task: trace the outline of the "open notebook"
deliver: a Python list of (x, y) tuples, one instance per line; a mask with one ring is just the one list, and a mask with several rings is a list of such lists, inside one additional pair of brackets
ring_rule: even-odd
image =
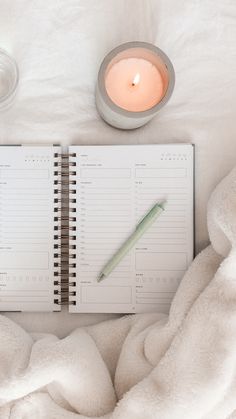
[[(193, 257), (193, 145), (186, 144), (119, 146), (70, 146), (66, 151), (58, 146), (1, 146), (0, 151), (0, 311), (59, 311), (62, 304), (68, 304), (70, 313), (91, 312), (129, 313), (160, 310), (166, 312), (182, 277)], [(96, 282), (98, 274), (109, 259), (131, 233), (139, 221), (155, 203), (166, 199), (166, 209), (131, 251), (108, 277), (100, 283)]]

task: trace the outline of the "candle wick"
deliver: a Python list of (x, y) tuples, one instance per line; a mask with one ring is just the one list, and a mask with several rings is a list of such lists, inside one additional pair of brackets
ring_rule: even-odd
[(135, 85), (139, 84), (140, 80), (140, 75), (141, 74), (137, 73), (134, 78), (132, 82), (132, 86), (137, 86)]

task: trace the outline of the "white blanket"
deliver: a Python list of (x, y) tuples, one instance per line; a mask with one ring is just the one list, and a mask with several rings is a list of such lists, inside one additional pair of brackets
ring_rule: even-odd
[(132, 315), (91, 326), (77, 329), (61, 341), (54, 335), (29, 334), (5, 317), (0, 316), (0, 419), (83, 419), (93, 417), (112, 419), (218, 419), (234, 418), (233, 412), (236, 408), (236, 206), (236, 167), (221, 183), (213, 193), (208, 206), (208, 225), (211, 244), (194, 261), (183, 279), (172, 304), (169, 318), (162, 314)]

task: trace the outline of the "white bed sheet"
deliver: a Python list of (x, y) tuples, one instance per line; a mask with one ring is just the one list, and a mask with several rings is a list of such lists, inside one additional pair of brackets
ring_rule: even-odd
[[(0, 0), (0, 46), (12, 53), (18, 62), (20, 73), (20, 84), (14, 107), (0, 115), (0, 143), (11, 144), (27, 143), (94, 144), (117, 144), (191, 142), (196, 145), (196, 251), (201, 250), (208, 242), (206, 223), (206, 204), (211, 191), (221, 178), (232, 168), (236, 161), (236, 126), (235, 121), (236, 99), (236, 4), (234, 0), (204, 0), (50, 0)], [(94, 101), (94, 90), (99, 65), (106, 53), (119, 44), (134, 40), (140, 40), (154, 43), (165, 51), (172, 60), (176, 73), (176, 85), (172, 99), (153, 121), (144, 127), (130, 132), (123, 132), (107, 126), (97, 114)], [(103, 319), (105, 316), (62, 314), (8, 314), (29, 330), (51, 331), (62, 336), (79, 324), (86, 324)]]

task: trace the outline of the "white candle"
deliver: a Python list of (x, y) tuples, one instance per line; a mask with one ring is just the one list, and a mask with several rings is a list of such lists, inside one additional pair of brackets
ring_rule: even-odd
[(99, 70), (98, 81), (96, 91), (96, 102), (97, 108), (103, 119), (109, 124), (122, 129), (129, 129), (136, 128), (143, 125), (149, 121), (169, 99), (172, 93), (174, 85), (174, 72), (172, 64), (166, 55), (158, 48), (151, 44), (140, 42), (134, 42), (121, 45), (109, 53), (105, 58)]

